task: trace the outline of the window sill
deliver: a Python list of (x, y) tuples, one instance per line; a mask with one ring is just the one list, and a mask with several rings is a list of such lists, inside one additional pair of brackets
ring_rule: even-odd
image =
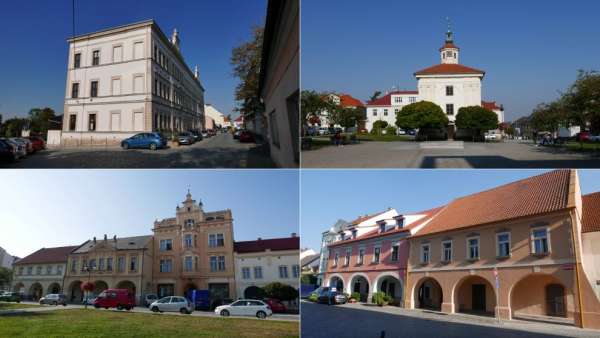
[(420, 264), (419, 262), (420, 266), (425, 266), (429, 264), (429, 262), (420, 262)]
[(451, 261), (440, 261), (441, 264), (446, 265), (451, 263)]
[(512, 256), (508, 255), (506, 256), (496, 256), (496, 260), (506, 260), (510, 258)]
[(550, 252), (545, 252), (547, 253), (532, 253), (531, 256), (539, 258), (542, 258), (550, 255)]
[(479, 257), (475, 258), (470, 258), (466, 260), (471, 263), (478, 261), (479, 261)]

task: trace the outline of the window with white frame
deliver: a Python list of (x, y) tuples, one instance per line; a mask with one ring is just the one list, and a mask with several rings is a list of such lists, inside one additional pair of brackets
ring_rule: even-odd
[(338, 265), (339, 257), (339, 253), (337, 252), (334, 253), (334, 258), (333, 267), (336, 267)]
[(160, 249), (158, 250), (163, 251), (168, 251), (172, 250), (172, 239), (162, 239), (164, 240), (160, 240), (159, 245)]
[(262, 267), (260, 266), (255, 266), (254, 269), (254, 278), (257, 279), (262, 279), (263, 277), (262, 271)]
[(388, 116), (388, 109), (384, 109), (383, 112), (384, 116)]
[(279, 276), (281, 279), (285, 279), (289, 278), (288, 275), (288, 266), (282, 265), (283, 266), (279, 266)]
[(377, 116), (377, 109), (373, 109), (372, 112), (373, 112), (373, 116)]
[(496, 253), (497, 257), (509, 257), (510, 255), (511, 244), (510, 243), (510, 233), (508, 232), (503, 232), (501, 233), (497, 233), (496, 236), (496, 241), (497, 249)]
[(350, 263), (351, 252), (351, 248), (347, 248), (346, 251), (344, 263), (345, 266), (348, 266)]
[(448, 240), (444, 241), (442, 241), (442, 257), (441, 257), (443, 262), (450, 262), (452, 259), (452, 241)]
[(532, 229), (532, 250), (533, 254), (537, 254), (541, 255), (549, 253), (550, 249), (549, 244), (549, 235), (547, 226), (540, 228), (536, 228)]
[(409, 97), (409, 102), (411, 103), (415, 103), (416, 101), (416, 97)]
[(293, 278), (298, 278), (300, 275), (300, 266), (298, 265), (293, 265), (292, 268)]
[(159, 263), (159, 271), (162, 273), (172, 272), (172, 260), (170, 259), (161, 259)]
[(471, 238), (467, 238), (467, 259), (472, 260), (480, 259), (479, 258), (479, 237), (469, 237)]
[(192, 246), (192, 235), (190, 234), (185, 234), (184, 237), (184, 246), (187, 248), (191, 248)]
[(399, 243), (393, 243), (391, 249), (391, 261), (396, 262), (399, 260)]
[(430, 259), (430, 244), (426, 243), (428, 244), (422, 244), (421, 247), (421, 253), (420, 257), (421, 259), (421, 263), (429, 263)]
[(52, 273), (52, 266), (47, 266), (46, 269), (46, 273), (47, 275), (51, 275)]
[(380, 258), (381, 248), (380, 246), (375, 246), (374, 250), (373, 259), (373, 263), (378, 263), (380, 262)]
[(184, 259), (184, 271), (188, 272), (192, 271), (193, 261), (192, 256), (186, 256)]
[(242, 278), (244, 279), (248, 279), (252, 278), (250, 276), (250, 268), (248, 267), (243, 267), (242, 270)]
[(397, 103), (402, 103), (402, 98), (401, 96), (397, 96), (394, 98), (394, 102)]
[(361, 265), (362, 263), (363, 265), (364, 258), (365, 248), (359, 248), (358, 256), (357, 260), (357, 264)]
[(74, 273), (77, 271), (77, 259), (72, 259), (71, 264), (71, 272)]

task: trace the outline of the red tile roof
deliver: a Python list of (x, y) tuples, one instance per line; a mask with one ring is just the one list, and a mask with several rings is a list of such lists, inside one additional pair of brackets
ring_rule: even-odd
[(300, 244), (299, 237), (289, 237), (285, 238), (263, 239), (252, 241), (240, 241), (234, 243), (234, 251), (238, 253), (265, 252), (268, 248), (272, 251), (293, 250), (299, 250)]
[(380, 212), (368, 215), (360, 216), (349, 223), (349, 225), (357, 225), (371, 218), (373, 218), (381, 215), (391, 210), (390, 208)]
[(355, 98), (350, 95), (346, 94), (341, 94), (339, 95), (340, 99), (340, 106), (345, 107), (363, 107), (364, 105), (360, 100)]
[(440, 52), (443, 49), (447, 48), (451, 48), (460, 49), (455, 45), (453, 45), (455, 44), (451, 42), (447, 42), (440, 48)]
[(566, 209), (568, 205), (568, 201), (570, 177), (570, 170), (557, 170), (547, 173), (531, 177), (478, 193), (455, 199), (436, 215), (434, 219), (414, 236), (419, 236), (467, 228), (474, 226)]
[(444, 208), (442, 207), (439, 207), (415, 213), (411, 213), (411, 215), (426, 215), (418, 220), (407, 225), (402, 228), (396, 228), (390, 229), (383, 233), (379, 233), (379, 229), (375, 229), (357, 237), (358, 238), (353, 239), (349, 239), (333, 243), (328, 246), (332, 247), (360, 241), (367, 239), (381, 237), (403, 232), (409, 231), (418, 226), (419, 226), (428, 221)]
[(237, 122), (243, 122), (243, 115), (241, 115), (237, 117), (234, 121)]
[(394, 91), (389, 93), (382, 97), (376, 99), (372, 101), (367, 102), (368, 107), (369, 106), (391, 106), (392, 104), (391, 99), (392, 95), (418, 95), (418, 91)]
[(488, 102), (484, 101), (481, 102), (483, 108), (490, 110), (499, 110), (502, 109), (498, 106), (497, 106), (495, 101)]
[(582, 233), (600, 231), (600, 192), (595, 193), (582, 196), (583, 207), (582, 218)]
[(15, 265), (24, 264), (34, 264), (53, 263), (66, 262), (69, 254), (80, 246), (64, 246), (66, 247), (43, 248), (21, 259), (14, 263)]
[(458, 64), (440, 64), (418, 71), (414, 73), (415, 76), (420, 75), (442, 75), (465, 74), (479, 74), (484, 75), (485, 71), (465, 66)]

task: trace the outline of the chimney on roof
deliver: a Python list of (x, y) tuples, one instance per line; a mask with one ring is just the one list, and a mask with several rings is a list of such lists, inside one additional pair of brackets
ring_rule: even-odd
[(93, 240), (93, 242), (96, 243), (96, 238), (94, 235)]
[(117, 237), (118, 236), (114, 235), (113, 240), (116, 244), (117, 241)]
[(259, 236), (257, 240), (260, 241), (263, 239), (260, 237)]
[(291, 237), (293, 238), (297, 237), (297, 233), (293, 232), (292, 234), (291, 232)]
[(175, 28), (172, 35), (171, 40), (171, 42), (175, 47), (179, 52), (180, 50), (180, 41), (178, 32), (176, 28)]
[(104, 240), (106, 243), (107, 239), (107, 234), (104, 234)]
[(194, 71), (194, 75), (195, 79), (198, 79), (199, 75), (198, 67), (196, 64)]

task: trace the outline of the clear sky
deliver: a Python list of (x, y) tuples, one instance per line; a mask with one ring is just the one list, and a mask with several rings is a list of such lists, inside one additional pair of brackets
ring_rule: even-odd
[(505, 105), (507, 121), (529, 114), (538, 103), (550, 101), (558, 97), (558, 91), (564, 91), (575, 80), (578, 69), (600, 70), (600, 27), (597, 16), (600, 11), (600, 1), (581, 0), (565, 1), (560, 0), (536, 1), (511, 0), (495, 1), (458, 0), (454, 1), (431, 0), (417, 1), (375, 0), (371, 1), (357, 0), (332, 1), (302, 0), (302, 89), (328, 90), (348, 93), (364, 101), (376, 90), (384, 91), (393, 87), (417, 90), (413, 72), (439, 63), (439, 48), (443, 45), (446, 29), (446, 17), (450, 17), (455, 35), (455, 42), (461, 49), (460, 60), (462, 64), (486, 71), (482, 94), (484, 100), (495, 100)]
[(203, 202), (205, 211), (232, 209), (235, 240), (254, 240), (258, 238), (288, 237), (293, 233), (299, 233), (298, 190), (298, 170), (183, 170), (7, 170), (0, 172), (0, 246), (13, 255), (23, 257), (43, 247), (77, 245), (94, 236), (101, 239), (105, 233), (111, 238), (115, 233), (118, 237), (150, 235), (155, 219), (175, 217), (175, 207), (184, 200), (189, 185), (193, 198)]
[[(402, 213), (416, 212), (444, 205), (455, 198), (485, 190), (521, 179), (546, 172), (545, 170), (433, 170), (417, 169), (419, 170), (302, 170), (301, 177), (301, 245), (319, 251), (322, 232), (327, 230), (339, 219), (350, 221), (361, 215), (375, 213), (391, 207)], [(584, 194), (600, 191), (600, 170), (579, 170), (580, 186)]]
[[(195, 64), (199, 66), (201, 82), (206, 89), (205, 102), (210, 103), (226, 115), (234, 108), (234, 90), (237, 80), (232, 74), (232, 68), (229, 62), (232, 48), (249, 39), (252, 26), (263, 26), (266, 15), (266, 0), (222, 0), (216, 1), (162, 0), (116, 0), (88, 1), (76, 0), (76, 35), (153, 18), (169, 38), (175, 27), (180, 34), (182, 53), (187, 64), (193, 71)], [(0, 112), (5, 118), (26, 115), (30, 108), (48, 106), (62, 114), (64, 100), (68, 46), (66, 41), (72, 34), (72, 0), (24, 0), (20, 1), (2, 1), (0, 8), (0, 29), (3, 33), (0, 57)]]

